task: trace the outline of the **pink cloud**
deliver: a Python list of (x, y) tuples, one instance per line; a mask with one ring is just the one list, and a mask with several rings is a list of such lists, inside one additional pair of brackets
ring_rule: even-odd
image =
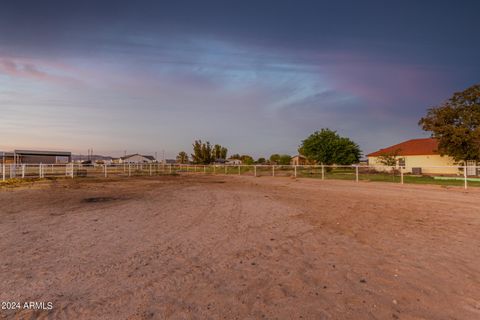
[(434, 69), (426, 65), (421, 65), (379, 60), (364, 56), (338, 52), (339, 53), (319, 54), (309, 61), (317, 66), (318, 72), (324, 74), (330, 86), (336, 90), (359, 98), (367, 103), (369, 111), (378, 115), (389, 115), (389, 108), (393, 106), (411, 110), (418, 109), (420, 105), (426, 107), (430, 104), (436, 103), (443, 98), (450, 85), (443, 69)]
[(4, 57), (0, 57), (0, 74), (4, 74), (13, 78), (18, 78), (50, 83), (63, 84), (79, 84), (80, 80), (72, 76), (72, 68), (60, 63), (55, 63), (30, 59), (16, 58)]

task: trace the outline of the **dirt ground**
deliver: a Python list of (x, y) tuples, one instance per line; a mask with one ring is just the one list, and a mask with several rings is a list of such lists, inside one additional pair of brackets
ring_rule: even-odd
[(0, 318), (11, 319), (379, 319), (480, 319), (480, 194), (478, 190), (447, 189), (435, 186), (419, 186), (361, 182), (302, 180), (280, 178), (179, 176), (110, 181), (61, 180), (0, 191), (0, 301), (36, 301), (53, 303), (53, 310), (0, 310)]

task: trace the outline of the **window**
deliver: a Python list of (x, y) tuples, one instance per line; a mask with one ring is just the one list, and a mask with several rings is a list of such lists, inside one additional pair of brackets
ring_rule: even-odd
[(405, 167), (405, 158), (399, 158), (398, 161), (398, 166), (401, 167)]

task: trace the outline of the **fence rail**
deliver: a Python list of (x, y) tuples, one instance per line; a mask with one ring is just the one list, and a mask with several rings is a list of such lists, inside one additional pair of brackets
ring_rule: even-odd
[(87, 165), (68, 163), (66, 164), (1, 164), (1, 173), (0, 178), (3, 182), (9, 179), (54, 178), (64, 177), (69, 178), (83, 177), (88, 178), (97, 178), (143, 176), (149, 176), (180, 173), (187, 174), (238, 175), (260, 177), (264, 176), (283, 177), (315, 178), (323, 180), (332, 179), (349, 180), (357, 182), (362, 181), (378, 181), (398, 183), (435, 184), (449, 186), (462, 186), (466, 189), (470, 186), (480, 186), (480, 167), (462, 166), (442, 166), (414, 168), (353, 165), (349, 166), (307, 165), (207, 165), (151, 163), (139, 164), (130, 163), (107, 165)]

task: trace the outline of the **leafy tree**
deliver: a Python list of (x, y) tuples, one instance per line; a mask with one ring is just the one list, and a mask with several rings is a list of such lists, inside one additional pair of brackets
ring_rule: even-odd
[(426, 116), (420, 119), (419, 124), (424, 130), (432, 132), (432, 137), (437, 138), (439, 142), (438, 151), (443, 155), (448, 155), (454, 158), (458, 162), (469, 160), (473, 160), (480, 161), (480, 84), (476, 84), (467, 89), (462, 92), (457, 92), (448, 100), (442, 104), (428, 109)]
[(242, 163), (246, 165), (250, 165), (254, 163), (254, 158), (249, 155), (242, 155), (240, 158), (241, 161), (242, 159)]
[(177, 155), (176, 160), (179, 163), (184, 164), (188, 163), (188, 154), (186, 152), (182, 151)]
[(276, 164), (278, 163), (280, 159), (280, 155), (278, 154), (272, 154), (269, 159), (269, 162), (272, 164)]
[(291, 160), (291, 156), (283, 154), (284, 155), (276, 154), (272, 154), (270, 157), (270, 162), (271, 164), (284, 165), (289, 165)]
[(230, 159), (236, 159), (241, 160), (243, 164), (245, 164), (250, 165), (254, 163), (254, 162), (253, 158), (249, 155), (232, 154), (234, 155), (230, 156)]
[(378, 158), (378, 162), (385, 166), (392, 166), (390, 167), (396, 166), (397, 160), (398, 154), (399, 156), (400, 149), (397, 149), (390, 152), (385, 152), (380, 154), (377, 158)]
[(214, 159), (218, 159), (220, 158), (221, 146), (217, 144), (215, 144), (212, 150), (212, 155)]
[(289, 155), (283, 154), (285, 155), (280, 155), (280, 157), (278, 161), (278, 164), (281, 165), (289, 165), (291, 161), (291, 156)]
[(212, 147), (212, 145), (208, 141), (204, 143), (202, 140), (195, 140), (193, 144), (192, 143), (193, 148), (193, 152), (192, 157), (193, 162), (197, 164), (208, 164), (212, 163), (217, 159), (226, 159), (228, 149), (220, 145), (216, 144)]
[(226, 159), (227, 157), (227, 152), (228, 152), (227, 148), (223, 147), (221, 149), (220, 155), (222, 159)]
[(222, 145), (215, 144), (212, 151), (212, 156), (214, 160), (217, 159), (226, 159), (227, 155), (227, 148), (220, 146)]
[(257, 159), (256, 163), (259, 164), (264, 164), (266, 163), (266, 159), (262, 157), (261, 157)]
[(397, 158), (401, 150), (402, 149), (398, 149), (388, 152), (384, 152), (380, 154), (377, 158), (380, 163), (381, 164), (385, 166), (392, 167), (392, 176), (393, 182), (395, 179), (395, 175), (399, 172), (396, 168), (397, 160)]
[(209, 164), (214, 161), (212, 150), (212, 148), (209, 142), (204, 143), (200, 140), (196, 140), (193, 144), (193, 152), (195, 152), (191, 155), (194, 163), (199, 164)]
[(335, 164), (340, 165), (349, 165), (354, 163), (358, 163), (361, 155), (361, 151), (358, 145), (348, 138), (339, 136), (336, 132), (327, 128), (320, 131), (316, 131), (303, 141), (298, 151), (308, 159), (316, 161), (317, 163), (329, 165)]

